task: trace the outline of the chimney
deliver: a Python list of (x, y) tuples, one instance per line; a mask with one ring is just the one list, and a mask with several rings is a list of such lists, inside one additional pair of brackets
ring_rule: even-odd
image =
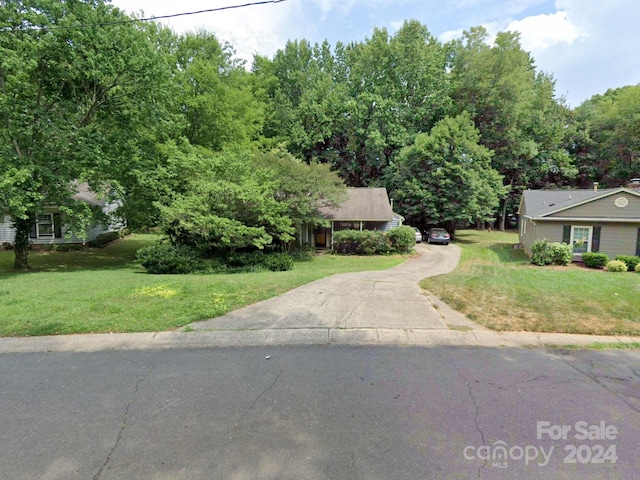
[(594, 181), (593, 186), (594, 193), (597, 193), (598, 191), (598, 187), (599, 183)]
[(634, 178), (630, 180), (626, 188), (634, 190), (640, 191), (640, 178)]

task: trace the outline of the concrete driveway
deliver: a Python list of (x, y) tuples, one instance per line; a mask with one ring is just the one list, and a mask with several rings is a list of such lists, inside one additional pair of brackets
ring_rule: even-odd
[(415, 246), (419, 255), (389, 270), (340, 274), (334, 275), (297, 288), (277, 297), (242, 308), (220, 317), (191, 324), (190, 328), (196, 330), (260, 330), (317, 328), (348, 329), (376, 328), (385, 329), (448, 329), (451, 324), (474, 329), (482, 328), (440, 302), (436, 298), (421, 290), (419, 283), (423, 278), (450, 272), (457, 266), (460, 256), (460, 249), (454, 245), (428, 245), (423, 243)]

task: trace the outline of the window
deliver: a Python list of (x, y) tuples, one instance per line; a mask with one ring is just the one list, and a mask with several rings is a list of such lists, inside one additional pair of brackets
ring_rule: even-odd
[(571, 243), (573, 247), (574, 254), (580, 254), (592, 251), (591, 250), (592, 242), (592, 233), (593, 227), (572, 226), (571, 231)]
[(52, 214), (41, 214), (37, 216), (37, 222), (36, 226), (37, 230), (37, 238), (50, 238), (54, 237), (54, 223)]

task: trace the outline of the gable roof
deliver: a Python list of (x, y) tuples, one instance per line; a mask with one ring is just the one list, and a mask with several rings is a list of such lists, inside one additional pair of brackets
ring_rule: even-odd
[(347, 188), (347, 199), (336, 208), (326, 207), (321, 207), (319, 210), (320, 215), (325, 219), (341, 221), (389, 221), (393, 219), (394, 215), (388, 196), (386, 188), (359, 188)]
[(104, 207), (107, 203), (105, 200), (99, 199), (96, 193), (92, 191), (87, 183), (78, 183), (77, 186), (77, 193), (73, 196), (74, 200), (82, 201), (92, 206)]
[(631, 189), (620, 187), (621, 188), (603, 189), (596, 191), (594, 189), (572, 190), (524, 190), (520, 206), (520, 214), (524, 214), (528, 217), (544, 217), (556, 213), (615, 194), (625, 192), (633, 195), (640, 196), (640, 193)]

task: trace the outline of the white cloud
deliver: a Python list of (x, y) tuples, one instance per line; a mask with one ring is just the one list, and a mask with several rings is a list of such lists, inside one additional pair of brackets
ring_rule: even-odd
[[(269, 56), (278, 49), (283, 47), (287, 40), (294, 38), (299, 34), (302, 14), (298, 2), (283, 2), (191, 15), (176, 17), (169, 20), (161, 20), (161, 22), (169, 25), (177, 34), (202, 29), (213, 32), (219, 40), (229, 42), (236, 50), (237, 56), (251, 63), (254, 52)], [(213, 4), (208, 0), (184, 0), (179, 3), (168, 0), (112, 0), (113, 5), (130, 13), (142, 10), (147, 17), (205, 10), (240, 4), (230, 0)]]
[(588, 34), (580, 32), (579, 28), (568, 20), (567, 16), (567, 12), (559, 11), (553, 14), (532, 16), (516, 21), (511, 22), (507, 27), (507, 30), (520, 32), (521, 36), (521, 44), (525, 50), (536, 50), (543, 49), (555, 44), (564, 42), (570, 44), (578, 38), (585, 38)]

